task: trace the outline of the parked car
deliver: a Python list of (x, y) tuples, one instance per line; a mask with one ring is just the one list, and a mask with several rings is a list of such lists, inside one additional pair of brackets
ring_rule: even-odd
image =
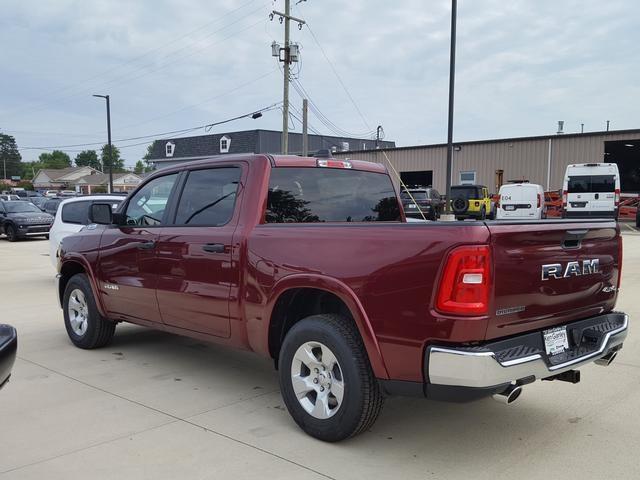
[(40, 197), (43, 195), (36, 191), (27, 190), (23, 189), (15, 189), (15, 195), (19, 196), (22, 200), (27, 200), (32, 197)]
[(122, 197), (117, 197), (105, 195), (96, 195), (94, 196), (89, 196), (66, 199), (61, 202), (58, 208), (60, 213), (56, 215), (52, 226), (49, 233), (49, 249), (51, 262), (55, 268), (57, 265), (57, 253), (61, 242), (66, 236), (77, 233), (86, 225), (90, 224), (89, 215), (91, 206), (97, 202), (110, 203), (113, 210), (117, 208), (122, 201)]
[(492, 202), (487, 187), (482, 185), (457, 185), (451, 187), (451, 208), (457, 219), (476, 218), (474, 219), (483, 220), (487, 218), (492, 218), (494, 210), (492, 206)]
[(63, 199), (57, 198), (50, 198), (44, 203), (43, 208), (45, 212), (53, 216), (55, 216), (59, 206)]
[(48, 233), (54, 217), (42, 211), (30, 202), (20, 201), (9, 201), (7, 202), (0, 202), (0, 232), (4, 233), (9, 241), (13, 242), (28, 236), (44, 236), (48, 239)]
[(406, 217), (420, 218), (424, 218), (436, 221), (443, 212), (445, 203), (440, 194), (437, 190), (431, 187), (423, 188), (411, 188), (401, 191), (400, 196)]
[(77, 193), (75, 191), (71, 190), (63, 190), (58, 193), (58, 197), (61, 198), (76, 197), (77, 195)]
[(18, 201), (22, 199), (18, 196), (13, 194), (0, 194), (0, 201)]
[(517, 183), (515, 184), (506, 184), (501, 186), (499, 192), (499, 202), (497, 210), (497, 220), (536, 219), (546, 218), (545, 195), (542, 185), (527, 183)]
[(59, 191), (57, 190), (48, 190), (44, 192), (44, 196), (50, 198), (54, 198), (58, 196)]
[(567, 166), (563, 186), (563, 214), (564, 218), (598, 217), (617, 218), (620, 199), (620, 177), (617, 164), (613, 163), (591, 163), (587, 164), (572, 164)]
[(17, 334), (15, 328), (8, 325), (0, 324), (0, 390), (9, 382), (13, 365), (15, 361), (17, 350)]
[(29, 197), (29, 201), (35, 205), (41, 210), (44, 211), (44, 205), (48, 200), (48, 198), (44, 197)]
[(385, 395), (399, 394), (460, 401), (494, 395), (504, 403), (514, 402), (526, 384), (538, 379), (579, 381), (577, 368), (594, 362), (610, 364), (627, 334), (628, 316), (614, 310), (620, 284), (622, 245), (619, 226), (611, 219), (589, 220), (520, 221), (518, 225), (471, 222), (404, 222), (401, 204), (384, 166), (363, 161), (260, 155), (226, 156), (164, 168), (147, 178), (113, 213), (111, 203), (92, 205), (91, 219), (105, 228), (87, 228), (62, 240), (57, 290), (69, 339), (81, 349), (98, 348), (111, 342), (117, 322), (129, 322), (250, 350), (275, 359), (284, 403), (297, 424), (307, 433), (325, 441), (338, 441), (369, 429), (382, 409)]

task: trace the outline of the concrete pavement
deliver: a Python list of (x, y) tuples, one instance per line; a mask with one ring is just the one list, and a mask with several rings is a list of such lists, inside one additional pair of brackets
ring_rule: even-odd
[(11, 244), (0, 237), (0, 322), (12, 323), (19, 331), (19, 350), (12, 380), (0, 393), (0, 479), (54, 479), (225, 478), (446, 479), (550, 479), (562, 475), (571, 479), (640, 478), (640, 463), (637, 459), (640, 437), (640, 339), (633, 326), (640, 310), (633, 300), (640, 285), (640, 235), (630, 230), (625, 235), (623, 282), (618, 308), (632, 315), (631, 333), (617, 360), (608, 368), (590, 366), (582, 369), (582, 383), (574, 385), (558, 382), (540, 382), (527, 386), (520, 400), (508, 408), (489, 399), (462, 406), (408, 398), (390, 398), (373, 430), (340, 444), (328, 444), (312, 439), (299, 430), (284, 408), (272, 362), (254, 355), (130, 325), (118, 325), (114, 342), (107, 348), (87, 352), (73, 347), (67, 337), (53, 290), (53, 271), (47, 257), (47, 241), (34, 239)]

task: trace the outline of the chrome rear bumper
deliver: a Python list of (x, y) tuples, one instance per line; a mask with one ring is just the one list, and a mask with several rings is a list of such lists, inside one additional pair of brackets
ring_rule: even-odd
[(429, 384), (436, 385), (488, 388), (521, 381), (528, 383), (536, 379), (544, 379), (598, 360), (621, 347), (628, 331), (628, 316), (623, 313), (611, 313), (604, 315), (567, 324), (567, 331), (574, 343), (567, 352), (549, 358), (544, 350), (542, 331), (525, 334), (505, 340), (488, 343), (480, 346), (468, 347), (429, 346), (425, 353), (425, 373)]

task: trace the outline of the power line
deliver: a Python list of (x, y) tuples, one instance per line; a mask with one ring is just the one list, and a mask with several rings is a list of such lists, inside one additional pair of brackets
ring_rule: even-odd
[(335, 67), (327, 55), (324, 49), (311, 28), (308, 23), (306, 25), (313, 39), (320, 49), (325, 59), (330, 66), (332, 70), (338, 81), (349, 98), (351, 102), (360, 116), (363, 122), (368, 129), (372, 130), (365, 117), (358, 106), (354, 99), (350, 93)]
[(309, 102), (309, 107), (311, 111), (323, 125), (337, 136), (356, 138), (368, 138), (376, 131), (372, 131), (363, 133), (357, 133), (349, 132), (339, 127), (326, 116), (322, 112), (302, 85), (299, 80), (295, 79), (291, 82), (296, 91), (301, 98), (307, 98)]
[[(68, 94), (38, 107), (24, 110), (19, 110), (7, 113), (4, 115), (20, 115), (26, 113), (32, 113), (45, 109), (49, 105), (53, 105), (62, 103), (69, 99), (79, 96), (86, 95), (95, 89), (104, 89), (106, 86), (133, 81), (163, 69), (168, 66), (173, 66), (180, 63), (193, 56), (200, 53), (204, 50), (220, 44), (236, 36), (241, 33), (254, 27), (263, 22), (261, 19), (256, 22), (245, 27), (217, 41), (207, 43), (192, 49), (187, 53), (182, 55), (178, 59), (167, 60), (191, 46), (190, 44), (173, 51), (169, 53), (162, 58), (163, 63), (154, 66), (155, 62), (147, 63), (121, 75), (87, 88), (81, 91)], [(264, 9), (265, 7), (261, 6), (238, 19), (207, 35), (200, 40), (210, 37), (230, 27), (239, 23), (245, 19)], [(131, 77), (131, 75), (141, 71), (141, 74)]]
[[(169, 41), (151, 49), (139, 55), (118, 64), (115, 68), (120, 68), (124, 66), (135, 62), (165, 48), (206, 28), (212, 25), (220, 22), (225, 18), (243, 9), (257, 0), (251, 0), (217, 18)], [(54, 90), (50, 91), (43, 96), (40, 100), (45, 102), (48, 97), (80, 86), (95, 79), (100, 78), (113, 72), (113, 68), (109, 68), (73, 84)], [(41, 102), (36, 101), (36, 105)]]
[[(113, 143), (125, 142), (159, 137), (163, 137), (169, 135), (177, 135), (192, 132), (201, 129), (210, 129), (215, 126), (251, 116), (257, 113), (263, 113), (277, 109), (282, 102), (278, 102), (266, 107), (241, 115), (220, 121), (216, 122), (189, 128), (134, 137), (125, 138), (116, 140)], [(29, 146), (19, 148), (22, 150), (49, 150), (96, 146), (105, 144), (102, 142), (93, 142), (91, 143), (75, 144), (67, 145), (45, 146)], [(131, 147), (135, 144), (122, 146), (122, 148)], [(148, 141), (141, 144), (149, 143)]]

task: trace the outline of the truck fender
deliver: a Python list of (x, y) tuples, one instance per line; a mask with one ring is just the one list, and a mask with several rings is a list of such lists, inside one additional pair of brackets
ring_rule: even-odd
[(350, 311), (363, 340), (373, 372), (377, 378), (385, 379), (389, 378), (379, 344), (367, 315), (362, 304), (353, 290), (343, 282), (337, 279), (317, 274), (292, 274), (281, 279), (274, 285), (267, 303), (267, 318), (270, 319), (277, 301), (280, 296), (288, 290), (300, 288), (311, 288), (326, 291), (335, 295), (340, 298)]
[[(103, 304), (100, 287), (96, 282), (95, 276), (92, 267), (82, 255), (71, 253), (66, 253), (62, 262), (60, 269), (60, 274), (64, 270), (65, 266), (71, 263), (79, 264), (84, 270), (91, 285), (96, 303), (97, 308), (101, 316), (106, 317), (106, 312)], [(61, 306), (63, 303), (63, 297), (64, 291), (59, 290), (58, 294)]]

